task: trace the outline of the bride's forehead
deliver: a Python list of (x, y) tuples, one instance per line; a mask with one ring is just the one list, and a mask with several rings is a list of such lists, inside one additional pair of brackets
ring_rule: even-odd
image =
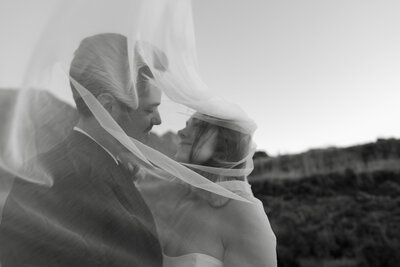
[(202, 119), (200, 119), (196, 117), (193, 116), (187, 120), (186, 125), (195, 126), (199, 124), (201, 120)]

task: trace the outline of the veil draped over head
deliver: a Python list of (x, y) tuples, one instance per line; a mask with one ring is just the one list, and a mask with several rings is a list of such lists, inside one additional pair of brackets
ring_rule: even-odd
[[(135, 166), (139, 167), (142, 178), (135, 182), (146, 190), (149, 185), (141, 182), (150, 179), (177, 183), (213, 196), (245, 202), (250, 202), (247, 198), (223, 187), (219, 182), (241, 176), (245, 182), (252, 169), (252, 158), (255, 148), (251, 138), (257, 126), (240, 107), (223, 99), (218, 93), (218, 88), (209, 89), (200, 76), (197, 58), (192, 13), (191, 0), (86, 0), (60, 1), (44, 29), (36, 29), (42, 32), (29, 61), (21, 88), (11, 103), (1, 135), (0, 176), (0, 223), (2, 209), (14, 179), (21, 179), (51, 188), (54, 180), (50, 169), (35, 161), (36, 156), (57, 146), (70, 134), (79, 117), (76, 109), (85, 109), (94, 116), (103, 129), (117, 141), (120, 150), (129, 155)], [(233, 152), (233, 157), (219, 157), (216, 164), (197, 164), (193, 162), (181, 163), (165, 155), (144, 139), (129, 137), (97, 99), (99, 93), (109, 90), (116, 99), (132, 110), (138, 109), (141, 77), (145, 77), (151, 85), (161, 89), (163, 96), (161, 106), (168, 106), (160, 112), (166, 128), (170, 121), (184, 126), (189, 117), (200, 122), (216, 126), (237, 134), (237, 146), (229, 149), (239, 149), (240, 153)], [(108, 146), (101, 140), (95, 140), (101, 145)], [(157, 191), (157, 183), (150, 185)]]
[[(52, 179), (46, 169), (29, 161), (37, 155), (57, 145), (71, 130), (78, 117), (74, 109), (76, 99), (87, 105), (102, 127), (138, 158), (149, 172), (154, 166), (189, 184), (229, 198), (242, 199), (206, 179), (197, 173), (168, 158), (140, 141), (129, 138), (95, 98), (88, 88), (98, 86), (95, 82), (100, 80), (105, 89), (112, 88), (115, 97), (130, 108), (136, 109), (138, 105), (137, 80), (139, 70), (144, 66), (148, 67), (154, 78), (148, 81), (162, 90), (165, 96), (162, 101), (181, 109), (185, 107), (186, 117), (175, 111), (161, 113), (161, 117), (181, 122), (182, 128), (191, 113), (199, 119), (251, 135), (255, 129), (255, 124), (239, 107), (222, 99), (208, 88), (199, 75), (196, 52), (191, 5), (190, 1), (149, 0), (145, 1), (119, 0), (115, 2), (95, 0), (91, 1), (64, 1), (54, 10), (54, 15), (44, 29), (38, 29), (42, 33), (29, 62), (23, 82), (9, 114), (1, 142), (3, 147), (0, 160), (0, 167), (14, 176), (51, 187)], [(203, 167), (187, 164), (194, 168), (225, 175), (247, 175), (252, 171), (251, 159), (254, 148), (253, 144), (244, 158), (230, 163), (232, 167), (241, 162), (248, 163), (246, 167), (240, 169)]]

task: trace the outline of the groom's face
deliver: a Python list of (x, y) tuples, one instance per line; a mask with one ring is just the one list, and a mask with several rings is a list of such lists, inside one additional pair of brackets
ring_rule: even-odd
[(161, 125), (161, 118), (158, 110), (161, 100), (161, 91), (157, 88), (147, 83), (147, 90), (141, 95), (139, 95), (139, 105), (137, 110), (130, 110), (121, 113), (121, 115), (118, 120), (119, 124), (128, 135), (142, 142), (146, 143), (149, 133), (154, 125)]

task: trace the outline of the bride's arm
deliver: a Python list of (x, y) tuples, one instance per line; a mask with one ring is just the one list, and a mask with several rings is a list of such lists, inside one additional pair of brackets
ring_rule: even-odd
[(224, 233), (223, 237), (225, 249), (224, 258), (224, 266), (236, 266), (240, 267), (249, 266), (277, 266), (276, 247), (276, 239), (262, 205), (257, 199), (257, 203), (253, 204), (241, 203), (237, 201), (231, 201), (226, 210)]

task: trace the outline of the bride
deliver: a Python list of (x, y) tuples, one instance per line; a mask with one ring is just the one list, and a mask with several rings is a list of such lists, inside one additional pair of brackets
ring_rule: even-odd
[(260, 266), (277, 266), (276, 253), (276, 239), (264, 210), (261, 202), (253, 196), (250, 186), (242, 172), (246, 167), (246, 162), (241, 160), (251, 155), (251, 134), (241, 128), (238, 121), (230, 121), (220, 120), (215, 124), (216, 119), (203, 114), (196, 113), (188, 121), (186, 127), (178, 132), (180, 140), (175, 158), (197, 172), (223, 187), (247, 199), (248, 203), (230, 199), (197, 189), (175, 180), (167, 181), (146, 177), (139, 182), (139, 187), (151, 209), (155, 218), (164, 255), (163, 266), (168, 267), (185, 267)]

